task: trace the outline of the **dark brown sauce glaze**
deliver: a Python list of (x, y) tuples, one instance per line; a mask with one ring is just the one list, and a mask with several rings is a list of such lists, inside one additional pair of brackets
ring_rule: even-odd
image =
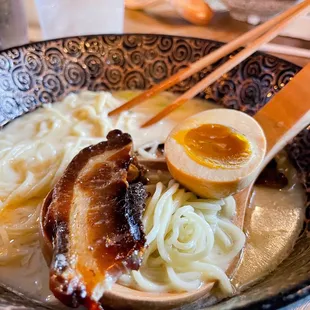
[(50, 288), (56, 297), (67, 306), (77, 307), (81, 304), (91, 309), (100, 309), (99, 300), (107, 287), (117, 280), (120, 275), (127, 270), (139, 268), (145, 244), (145, 237), (141, 219), (147, 195), (143, 185), (143, 171), (132, 156), (132, 140), (130, 135), (114, 130), (108, 134), (107, 141), (83, 149), (70, 163), (62, 177), (53, 189), (44, 223), (45, 232), (51, 239), (53, 243), (53, 256), (50, 268)]

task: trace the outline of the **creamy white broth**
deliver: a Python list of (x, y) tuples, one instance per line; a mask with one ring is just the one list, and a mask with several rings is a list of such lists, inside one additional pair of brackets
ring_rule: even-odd
[(302, 185), (298, 181), (298, 177), (296, 171), (289, 162), (285, 153), (282, 151), (277, 157), (278, 169), (287, 177), (289, 182), (287, 186), (280, 190), (269, 188), (265, 186), (255, 186), (253, 194), (249, 208), (247, 209), (244, 226), (244, 230), (247, 236), (247, 241), (240, 266), (236, 272), (232, 282), (237, 289), (244, 289), (255, 282), (263, 276), (274, 270), (279, 263), (283, 261), (292, 250), (295, 242), (301, 230), (305, 214), (305, 209), (304, 209), (306, 198)]
[[(152, 98), (133, 110), (124, 114), (119, 118), (113, 118), (110, 122), (106, 122), (107, 115), (103, 113), (101, 118), (96, 116), (94, 112), (101, 113), (102, 106), (98, 105), (99, 98), (108, 94), (84, 92), (77, 95), (72, 93), (60, 104), (53, 104), (52, 108), (39, 109), (14, 121), (0, 132), (0, 143), (1, 149), (5, 149), (5, 140), (13, 144), (32, 141), (34, 136), (38, 134), (38, 123), (44, 119), (41, 130), (46, 131), (46, 135), (42, 135), (42, 141), (52, 143), (55, 147), (54, 151), (56, 155), (64, 151), (64, 145), (74, 146), (77, 137), (76, 132), (82, 132), (85, 139), (75, 152), (93, 142), (102, 140), (111, 128), (119, 128), (132, 134), (136, 149), (150, 142), (162, 143), (173, 127), (184, 118), (204, 110), (219, 107), (215, 105), (202, 100), (193, 100), (150, 129), (140, 129), (138, 125), (160, 110), (174, 99), (175, 95), (168, 93)], [(275, 268), (277, 264), (289, 253), (300, 230), (304, 213), (304, 195), (301, 187), (294, 176), (294, 169), (282, 158), (282, 165), (289, 175), (289, 179), (294, 185), (288, 190), (279, 191), (256, 187), (254, 197), (250, 208), (247, 213), (245, 228), (248, 237), (247, 244), (244, 251), (242, 263), (234, 276), (233, 283), (239, 288), (259, 278)], [(37, 238), (37, 231), (33, 231), (32, 235), (33, 239), (31, 243), (32, 250), (30, 255), (22, 259), (16, 259), (8, 264), (2, 265), (0, 260), (0, 281), (11, 287), (36, 299), (43, 301), (56, 302), (48, 288), (48, 269), (42, 256)], [(51, 149), (44, 144), (40, 150), (41, 164), (36, 163), (36, 158), (31, 159), (27, 166), (30, 171), (42, 170), (42, 178), (46, 172), (43, 168), (52, 164)], [(5, 179), (0, 180), (0, 192), (6, 190), (5, 186), (11, 181), (15, 183), (20, 175), (16, 171), (25, 163), (17, 161), (15, 170), (12, 174), (6, 167), (2, 168), (6, 175)], [(126, 101), (138, 93), (131, 91), (121, 91), (113, 95), (121, 101)], [(12, 215), (2, 217), (0, 225), (11, 221), (15, 217)], [(47, 135), (53, 125), (54, 135)], [(53, 117), (60, 122), (48, 123)], [(67, 144), (68, 136), (72, 136), (72, 141)], [(38, 197), (38, 201), (34, 200), (33, 204), (39, 202), (42, 197)], [(93, 137), (93, 141), (88, 141), (86, 137)], [(21, 242), (21, 247), (30, 248)], [(32, 212), (34, 213), (37, 208), (33, 205)], [(76, 122), (76, 126), (72, 126), (72, 122)], [(82, 111), (76, 111), (81, 107)], [(11, 243), (15, 242), (13, 237)], [(68, 158), (67, 163), (72, 159)], [(108, 111), (112, 107), (107, 107)]]

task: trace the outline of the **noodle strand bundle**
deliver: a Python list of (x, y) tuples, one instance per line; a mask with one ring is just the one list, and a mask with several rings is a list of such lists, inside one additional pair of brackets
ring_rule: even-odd
[(128, 275), (123, 275), (120, 280), (122, 284), (134, 287), (140, 290), (151, 292), (178, 291), (191, 291), (199, 289), (203, 282), (218, 281), (222, 290), (228, 294), (232, 294), (232, 287), (225, 271), (233, 259), (243, 247), (245, 242), (245, 236), (241, 229), (234, 225), (231, 220), (235, 213), (236, 207), (233, 197), (218, 200), (202, 199), (180, 187), (173, 179), (166, 187), (162, 182), (157, 183), (154, 191), (148, 201), (143, 219), (148, 247), (144, 256), (143, 264), (139, 271), (133, 271)]

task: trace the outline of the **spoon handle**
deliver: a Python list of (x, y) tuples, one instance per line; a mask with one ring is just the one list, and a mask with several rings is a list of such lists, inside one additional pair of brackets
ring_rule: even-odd
[(256, 119), (263, 129), (267, 140), (267, 151), (265, 159), (261, 166), (262, 168), (292, 139), (310, 123), (310, 64), (308, 64), (280, 91), (261, 109), (257, 113), (254, 117)]

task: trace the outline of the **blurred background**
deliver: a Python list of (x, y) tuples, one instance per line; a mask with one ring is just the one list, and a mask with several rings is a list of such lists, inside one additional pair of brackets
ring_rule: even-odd
[[(69, 36), (106, 33), (158, 33), (191, 36), (216, 40), (226, 42), (230, 41), (251, 28), (284, 10), (299, 1), (293, 0), (204, 0), (176, 0), (94, 0), (90, 1), (80, 0), (0, 0), (0, 50), (30, 42)], [(310, 60), (310, 15), (299, 18), (293, 23), (274, 40), (261, 49), (284, 58), (302, 66)], [(201, 7), (202, 2), (205, 6)]]

